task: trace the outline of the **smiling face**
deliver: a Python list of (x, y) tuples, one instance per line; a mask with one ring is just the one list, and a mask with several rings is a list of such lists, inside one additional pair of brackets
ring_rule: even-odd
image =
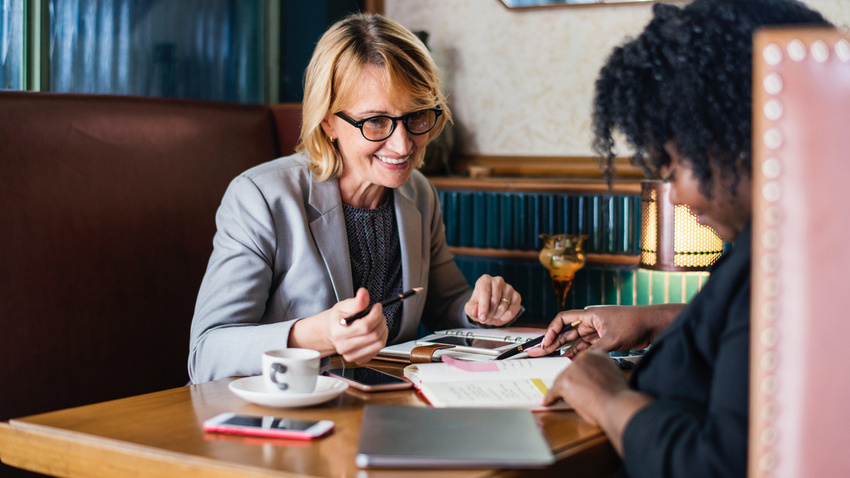
[(679, 152), (674, 142), (665, 143), (665, 149), (671, 160), (669, 165), (661, 167), (659, 172), (662, 178), (671, 183), (670, 199), (674, 204), (686, 204), (696, 216), (699, 223), (712, 228), (723, 241), (732, 242), (751, 219), (752, 212), (751, 199), (751, 180), (749, 174), (739, 170), (739, 179), (734, 196), (730, 190), (732, 179), (729, 174), (724, 174), (717, 167), (712, 167), (712, 180), (711, 198), (707, 198), (701, 191), (701, 185), (694, 175), (691, 164)]
[[(344, 166), (339, 182), (342, 199), (345, 204), (363, 208), (374, 208), (380, 205), (388, 189), (400, 187), (407, 182), (420, 159), (429, 141), (429, 134), (411, 135), (399, 120), (390, 138), (375, 143), (364, 138), (359, 129), (330, 112), (321, 124), (329, 138), (335, 138)], [(364, 68), (342, 112), (357, 122), (378, 115), (397, 117), (412, 112), (404, 108), (413, 103), (402, 98), (389, 98), (385, 84), (384, 73), (379, 67), (370, 65)]]

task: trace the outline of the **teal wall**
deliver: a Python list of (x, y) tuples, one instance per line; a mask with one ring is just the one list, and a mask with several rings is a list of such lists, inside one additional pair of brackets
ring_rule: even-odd
[(588, 236), (584, 246), (585, 252), (634, 255), (639, 254), (640, 208), (640, 197), (636, 195), (574, 194), (478, 191), (438, 190), (443, 209), (447, 240), (450, 246), (519, 250), (539, 250), (542, 245), (538, 234), (584, 234)]

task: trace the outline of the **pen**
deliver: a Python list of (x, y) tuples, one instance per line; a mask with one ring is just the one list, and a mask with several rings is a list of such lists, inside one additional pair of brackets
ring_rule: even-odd
[[(423, 290), (423, 287), (416, 287), (412, 289), (385, 299), (381, 303), (382, 307), (386, 307), (398, 303)], [(341, 319), (341, 325), (349, 325), (355, 321), (367, 315), (371, 309), (372, 305), (362, 311), (347, 318)]]
[[(510, 349), (496, 357), (494, 360), (502, 360), (513, 356), (522, 352), (527, 349), (540, 344), (545, 336), (545, 334)], [(575, 327), (582, 321), (576, 320), (565, 327), (559, 334), (559, 335)]]

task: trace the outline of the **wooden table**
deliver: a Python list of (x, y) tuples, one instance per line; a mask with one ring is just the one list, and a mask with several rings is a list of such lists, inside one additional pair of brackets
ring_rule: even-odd
[[(367, 404), (396, 404), (428, 407), (427, 402), (413, 390), (373, 393), (364, 393), (350, 388), (340, 397), (321, 405), (300, 409), (274, 409), (251, 404), (235, 396), (226, 386), (233, 379), (227, 379), (16, 419), (0, 423), (0, 458), (6, 464), (53, 476), (107, 478), (126, 476), (143, 477), (285, 477), (300, 476), (365, 478), (398, 476), (402, 470), (361, 470), (355, 464), (363, 407)], [(619, 460), (600, 430), (581, 420), (575, 413), (560, 411), (534, 414), (557, 459), (556, 464), (541, 470), (457, 469), (449, 470), (404, 470), (418, 477), (545, 476), (604, 476), (616, 470)], [(273, 415), (304, 419), (327, 419), (335, 421), (336, 427), (331, 435), (308, 442), (265, 438), (243, 437), (204, 432), (200, 427), (203, 421), (224, 411), (254, 415)], [(401, 376), (402, 365), (374, 361), (371, 366)]]

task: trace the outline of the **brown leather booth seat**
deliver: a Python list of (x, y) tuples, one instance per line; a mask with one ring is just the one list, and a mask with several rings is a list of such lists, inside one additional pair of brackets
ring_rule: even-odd
[(214, 215), (229, 181), (244, 169), (293, 151), (298, 132), (301, 112), (297, 105), (263, 106), (131, 97), (9, 92), (0, 92), (0, 359), (0, 420), (184, 385), (187, 381), (188, 334), (197, 291), (213, 246)]

